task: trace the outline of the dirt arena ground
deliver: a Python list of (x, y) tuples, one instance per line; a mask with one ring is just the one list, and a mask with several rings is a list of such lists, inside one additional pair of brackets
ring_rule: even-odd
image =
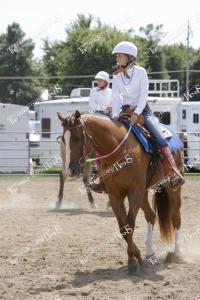
[[(10, 186), (23, 180), (19, 178), (2, 177), (0, 181), (0, 228), (0, 258), (1, 264), (0, 299), (7, 300), (71, 300), (82, 299), (107, 300), (111, 299), (122, 300), (148, 300), (157, 299), (196, 300), (200, 299), (200, 197), (200, 180), (188, 180), (183, 189), (182, 222), (182, 244), (184, 260), (165, 261), (166, 253), (169, 249), (167, 245), (160, 240), (157, 224), (154, 233), (154, 248), (158, 258), (157, 264), (144, 269), (136, 276), (130, 276), (127, 271), (127, 258), (125, 241), (118, 236), (118, 226), (112, 211), (106, 209), (107, 196), (95, 194), (95, 199), (98, 206), (96, 209), (91, 209), (86, 196), (80, 189), (82, 185), (81, 179), (66, 182), (64, 199), (62, 208), (58, 210), (54, 209), (58, 190), (58, 177), (41, 177), (35, 178), (20, 185), (14, 193), (9, 192)], [(139, 212), (134, 237), (144, 257), (145, 251), (145, 242), (147, 226), (142, 212)], [(85, 262), (79, 260), (84, 255)]]

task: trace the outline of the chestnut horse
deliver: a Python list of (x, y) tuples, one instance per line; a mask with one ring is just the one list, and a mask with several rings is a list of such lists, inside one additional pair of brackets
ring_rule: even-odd
[(62, 204), (64, 185), (66, 177), (69, 175), (67, 171), (70, 167), (70, 177), (79, 176), (82, 170), (83, 174), (83, 182), (85, 186), (85, 189), (80, 189), (80, 192), (86, 193), (90, 204), (92, 208), (96, 207), (93, 196), (91, 190), (87, 185), (87, 184), (92, 173), (92, 164), (85, 164), (81, 170), (80, 159), (83, 155), (83, 144), (84, 140), (83, 135), (82, 128), (73, 126), (73, 118), (63, 118), (61, 114), (57, 113), (59, 119), (63, 127), (63, 135), (58, 137), (58, 141), (60, 145), (60, 154), (62, 161), (62, 170), (60, 173), (60, 183), (59, 190), (58, 199), (56, 203), (56, 208), (60, 208)]
[[(181, 216), (180, 212), (181, 202), (181, 186), (178, 186), (176, 190), (172, 190), (168, 185), (163, 185), (158, 191), (154, 190), (154, 209), (152, 209), (148, 201), (148, 191), (146, 187), (147, 176), (147, 172), (149, 164), (152, 159), (152, 155), (145, 152), (142, 146), (137, 139), (132, 133), (127, 134), (127, 128), (121, 123), (103, 116), (88, 114), (81, 115), (79, 111), (76, 111), (72, 118), (71, 122), (74, 128), (82, 128), (84, 136), (85, 148), (85, 159), (94, 149), (103, 157), (101, 161), (101, 170), (105, 170), (122, 158), (128, 155), (134, 158), (132, 164), (125, 164), (112, 174), (103, 178), (104, 183), (114, 213), (117, 219), (121, 234), (127, 243), (128, 263), (128, 267), (130, 272), (134, 273), (138, 271), (139, 267), (143, 262), (140, 251), (133, 240), (133, 233), (135, 226), (136, 217), (140, 208), (143, 210), (148, 226), (146, 242), (146, 257), (148, 258), (154, 255), (152, 247), (152, 237), (153, 229), (157, 213), (158, 217), (161, 238), (167, 241), (171, 241), (174, 233), (175, 237), (175, 245), (174, 252), (179, 253), (179, 232), (181, 224)], [(156, 171), (151, 183), (152, 184), (165, 177), (164, 163), (159, 160)], [(178, 150), (173, 154), (178, 167), (181, 168), (181, 173), (183, 173), (183, 155), (182, 150)], [(129, 206), (127, 213), (124, 203), (126, 197), (128, 198)], [(72, 156), (69, 160), (69, 163), (73, 163)], [(67, 172), (71, 173), (69, 167)]]

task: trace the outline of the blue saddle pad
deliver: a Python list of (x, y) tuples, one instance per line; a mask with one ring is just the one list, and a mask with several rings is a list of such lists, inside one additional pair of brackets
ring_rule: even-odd
[[(152, 145), (151, 141), (147, 138), (146, 138), (137, 124), (134, 124), (132, 127), (132, 131), (142, 145), (145, 151), (152, 154), (154, 153), (154, 148)], [(162, 126), (168, 129), (172, 134), (172, 136), (165, 139), (172, 153), (173, 152), (174, 152), (182, 148), (183, 148), (183, 144), (179, 137), (170, 129), (164, 125), (162, 123)], [(123, 124), (129, 127), (129, 123), (130, 124), (128, 119), (124, 119), (119, 121), (123, 123)]]

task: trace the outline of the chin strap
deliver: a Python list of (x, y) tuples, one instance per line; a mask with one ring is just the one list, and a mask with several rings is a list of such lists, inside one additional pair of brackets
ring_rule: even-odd
[(119, 67), (113, 74), (114, 75), (116, 75), (120, 73), (123, 73), (126, 78), (130, 79), (130, 77), (127, 72), (128, 68), (130, 65), (131, 63), (132, 65), (132, 61), (129, 61), (126, 65), (120, 66)]
[(126, 65), (119, 66), (118, 64), (118, 69), (112, 74), (115, 75), (116, 75), (120, 73), (124, 73), (124, 76), (129, 79), (130, 79), (130, 77), (127, 72), (128, 67), (132, 64), (134, 65), (135, 57), (132, 56), (128, 54), (126, 54), (126, 55), (128, 59), (128, 61)]

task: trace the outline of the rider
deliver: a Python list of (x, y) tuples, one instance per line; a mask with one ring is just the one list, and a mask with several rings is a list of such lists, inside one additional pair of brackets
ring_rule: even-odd
[(117, 120), (120, 114), (120, 109), (122, 109), (122, 112), (131, 111), (131, 122), (135, 123), (141, 113), (144, 118), (144, 124), (146, 128), (150, 131), (157, 145), (159, 152), (162, 154), (169, 164), (171, 169), (178, 175), (178, 178), (171, 179), (174, 186), (184, 183), (184, 179), (177, 167), (175, 161), (166, 141), (163, 137), (159, 124), (156, 120), (149, 107), (147, 103), (148, 99), (148, 90), (149, 86), (147, 74), (145, 69), (138, 66), (135, 62), (137, 55), (137, 47), (132, 42), (124, 41), (117, 44), (114, 48), (112, 53), (114, 54), (119, 67), (113, 77), (112, 92), (113, 96), (112, 107), (112, 111), (113, 119)]
[(104, 114), (110, 114), (112, 109), (112, 90), (108, 87), (109, 81), (109, 75), (106, 71), (101, 71), (96, 74), (95, 78), (97, 81), (97, 87), (94, 87), (91, 91), (90, 96), (89, 105), (93, 112)]

